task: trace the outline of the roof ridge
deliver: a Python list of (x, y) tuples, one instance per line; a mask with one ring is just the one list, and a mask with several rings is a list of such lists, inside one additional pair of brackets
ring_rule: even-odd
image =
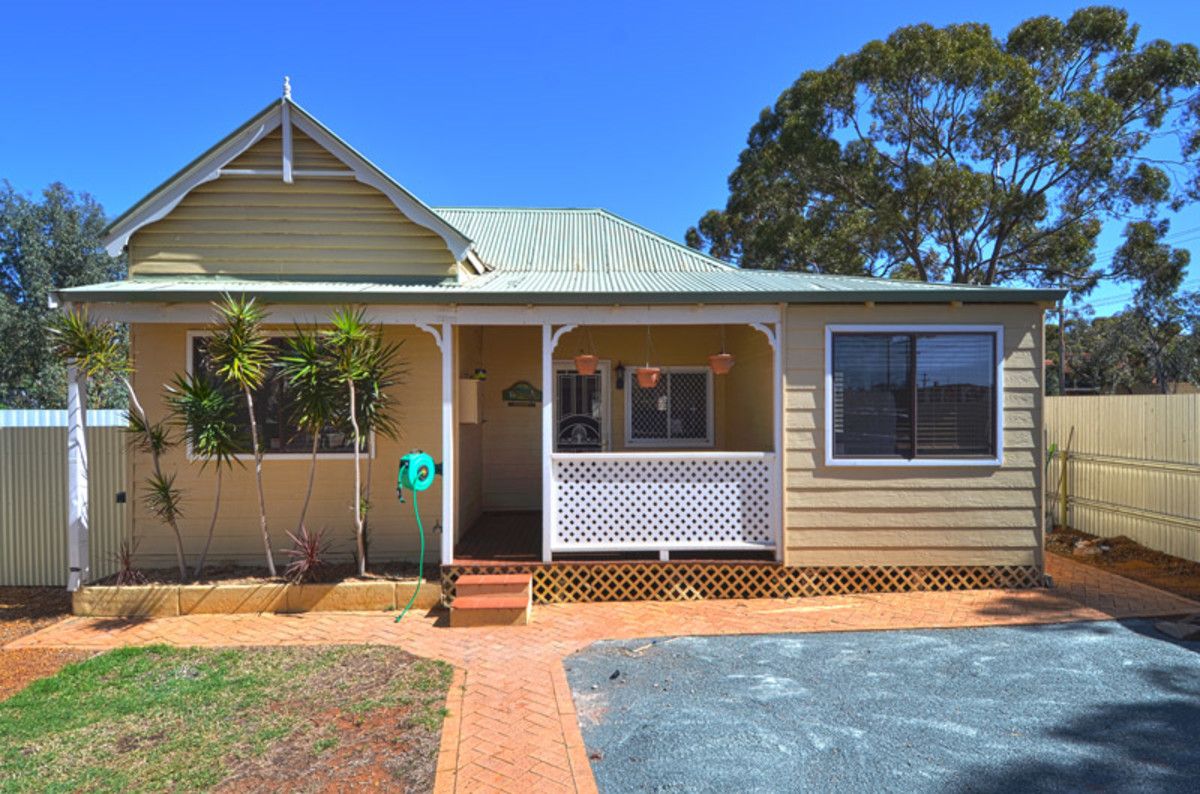
[(600, 213), (612, 221), (622, 224), (670, 245), (680, 249), (690, 255), (697, 256), (716, 266), (721, 270), (740, 270), (737, 266), (719, 259), (699, 250), (686, 245), (670, 238), (665, 235), (606, 209), (601, 208)]

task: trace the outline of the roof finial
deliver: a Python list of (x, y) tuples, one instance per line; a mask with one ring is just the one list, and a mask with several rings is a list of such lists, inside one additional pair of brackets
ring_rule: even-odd
[(291, 92), (290, 77), (285, 74), (283, 81), (283, 99), (287, 100), (291, 100)]

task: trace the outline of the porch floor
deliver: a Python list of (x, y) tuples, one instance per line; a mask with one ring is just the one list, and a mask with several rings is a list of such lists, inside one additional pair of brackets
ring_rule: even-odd
[[(525, 565), (541, 562), (542, 534), (542, 511), (537, 511), (485, 512), (461, 535), (455, 546), (453, 565), (458, 566), (502, 565), (506, 564)], [(726, 561), (772, 561), (774, 557), (771, 551), (738, 551), (671, 552), (671, 561), (721, 560)], [(657, 561), (659, 556), (654, 552), (631, 552), (555, 555), (555, 561)]]

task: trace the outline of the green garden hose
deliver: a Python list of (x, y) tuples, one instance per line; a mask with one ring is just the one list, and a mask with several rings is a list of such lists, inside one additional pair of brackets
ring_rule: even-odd
[(397, 483), (397, 492), (399, 499), (403, 502), (403, 492), (406, 488), (412, 492), (413, 512), (418, 527), (420, 539), (420, 551), (418, 563), (418, 582), (409, 601), (394, 621), (399, 622), (411, 608), (416, 599), (423, 581), (423, 568), (425, 552), (425, 535), (419, 510), (417, 493), (428, 489), (433, 484), (436, 474), (440, 473), (440, 466), (434, 463), (432, 457), (425, 453), (417, 450), (402, 457), (398, 470)]

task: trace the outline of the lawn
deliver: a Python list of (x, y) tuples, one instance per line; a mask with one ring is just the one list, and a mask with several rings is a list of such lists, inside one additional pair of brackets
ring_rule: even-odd
[(398, 649), (361, 646), (206, 650), (160, 647), (119, 649), (64, 668), (0, 704), (0, 789), (5, 791), (318, 790), (331, 784), (427, 792), (432, 786), (445, 700), (452, 670), (442, 662), (419, 659)]

